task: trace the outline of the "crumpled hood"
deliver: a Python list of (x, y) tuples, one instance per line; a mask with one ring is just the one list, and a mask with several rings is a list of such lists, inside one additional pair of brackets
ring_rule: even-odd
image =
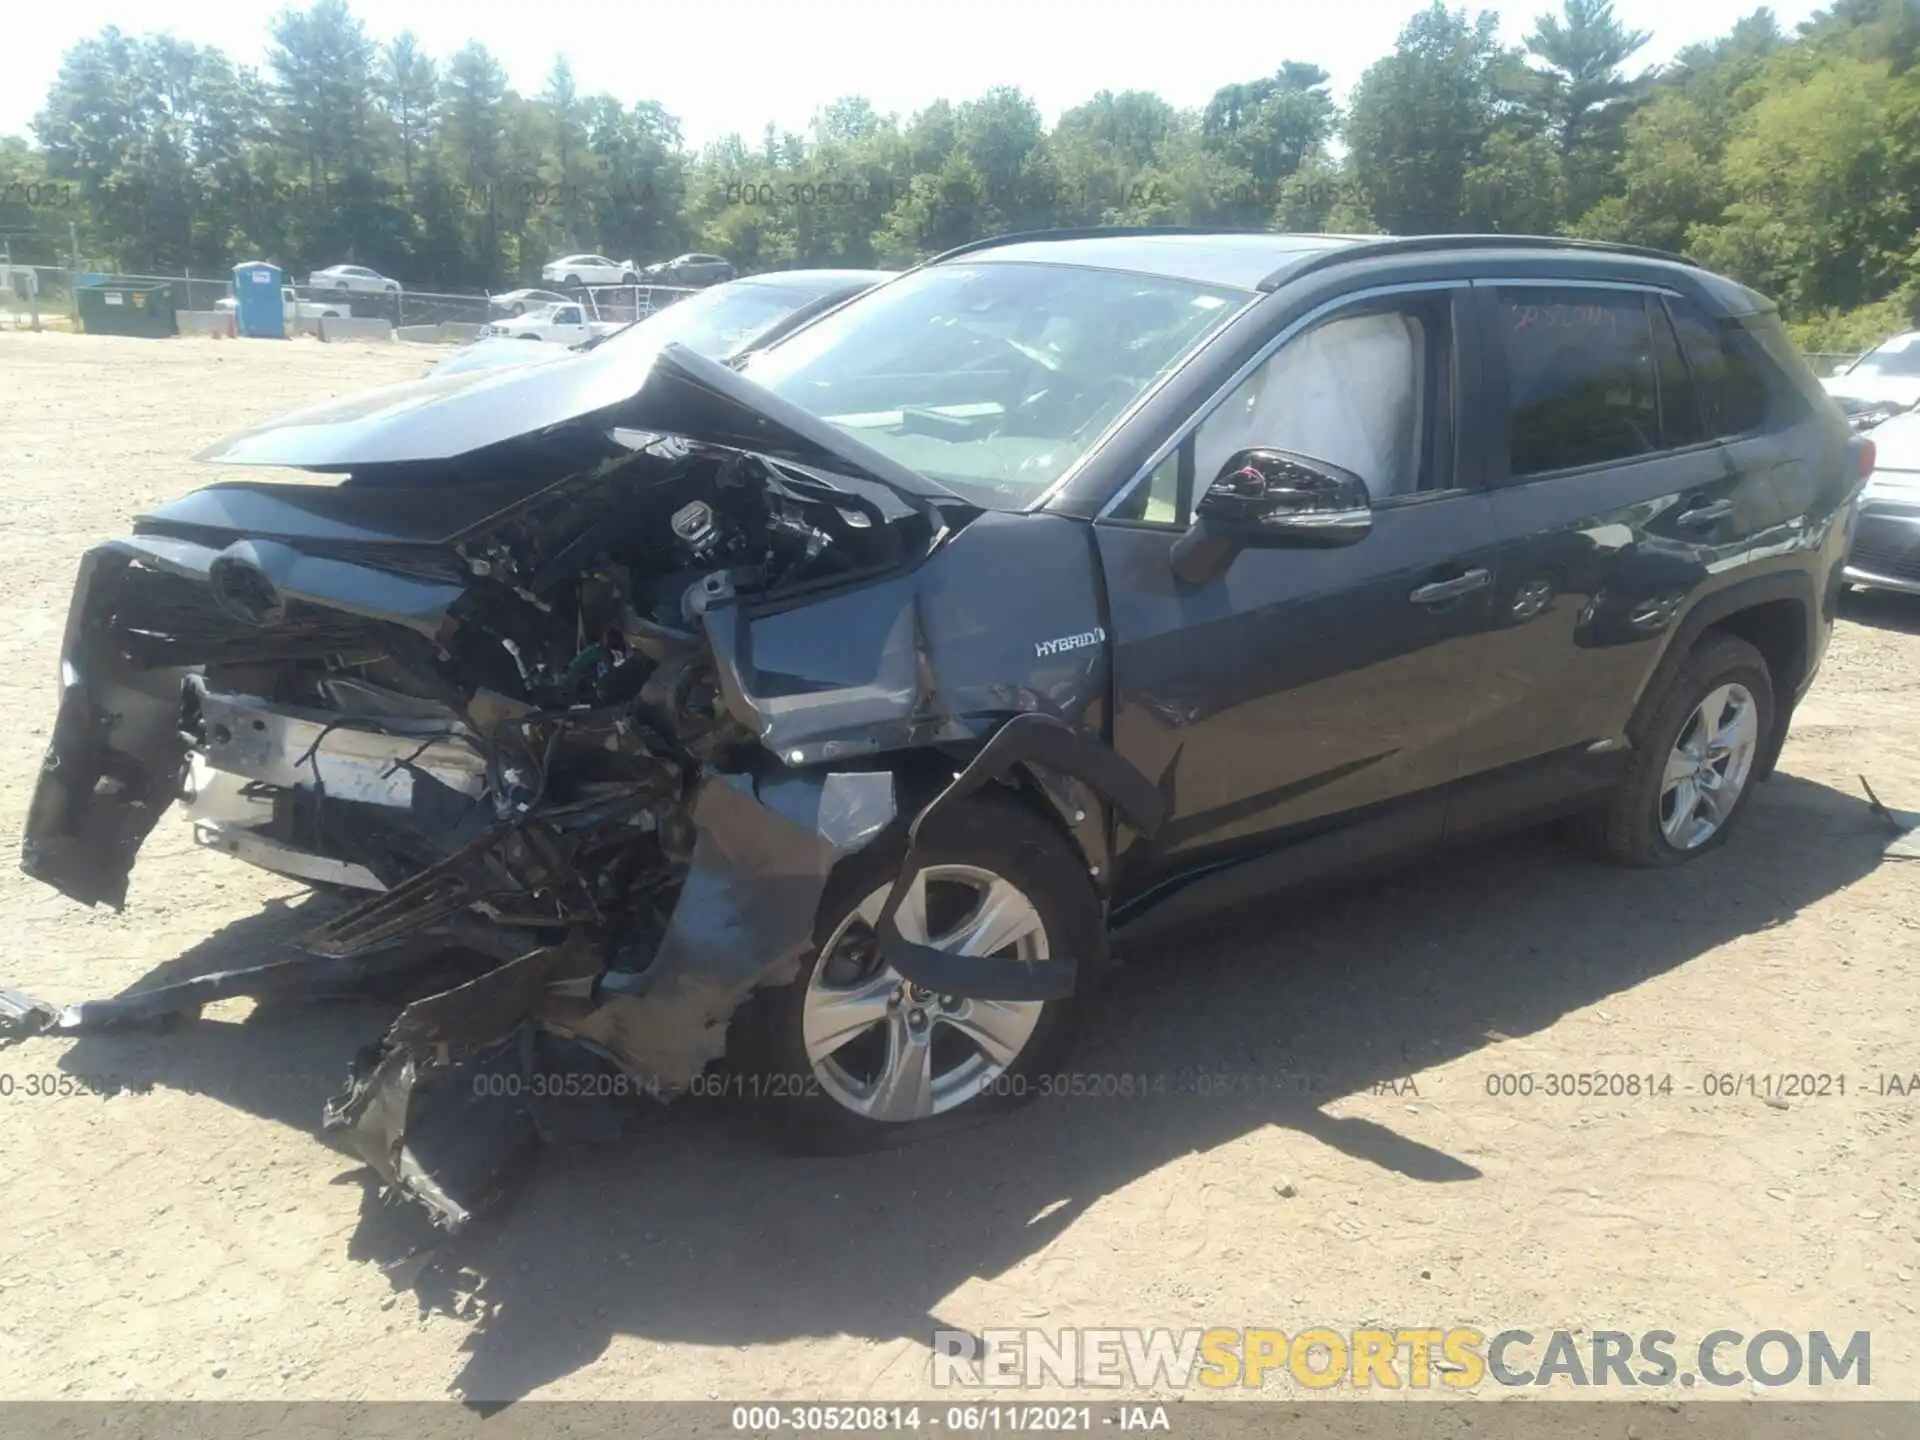
[(339, 472), (385, 465), (453, 460), (501, 443), (574, 423), (676, 435), (865, 477), (918, 497), (959, 498), (946, 487), (891, 459), (727, 367), (679, 344), (649, 345), (637, 338), (545, 363), (422, 377), (302, 409), (230, 436), (194, 457), (210, 463), (275, 466)]

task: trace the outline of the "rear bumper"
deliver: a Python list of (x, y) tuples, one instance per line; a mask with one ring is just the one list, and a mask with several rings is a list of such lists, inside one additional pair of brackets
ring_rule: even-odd
[(1920, 503), (1878, 500), (1870, 497), (1863, 502), (1843, 576), (1849, 583), (1920, 594)]

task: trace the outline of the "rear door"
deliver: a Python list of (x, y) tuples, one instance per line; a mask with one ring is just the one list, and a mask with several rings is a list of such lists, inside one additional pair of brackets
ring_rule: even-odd
[[(1273, 354), (1231, 386), (1147, 476), (1122, 494), (1095, 526), (1109, 597), (1115, 677), (1114, 746), (1169, 795), (1170, 818), (1151, 844), (1123, 838), (1116, 881), (1134, 894), (1177, 874), (1280, 846), (1301, 875), (1437, 843), (1465, 732), (1474, 722), (1496, 570), (1493, 524), (1472, 434), (1458, 422), (1477, 403), (1470, 290), (1464, 283), (1371, 292), (1332, 305), (1284, 335)], [(1236, 450), (1257, 446), (1294, 450), (1344, 466), (1367, 479), (1374, 503), (1372, 533), (1343, 549), (1243, 549), (1220, 580), (1190, 588), (1175, 580), (1168, 557), (1202, 491)]]
[(1646, 676), (1676, 620), (1748, 554), (1773, 505), (1766, 483), (1744, 476), (1713, 432), (1692, 367), (1677, 338), (1672, 312), (1691, 303), (1652, 287), (1567, 280), (1514, 280), (1476, 285), (1488, 347), (1485, 415), (1493, 514), (1500, 550), (1487, 657), (1488, 713), (1472, 733), (1462, 765), (1467, 784), (1449, 815), (1449, 831), (1461, 832), (1532, 809), (1550, 809), (1611, 779), (1624, 757), (1624, 732)]

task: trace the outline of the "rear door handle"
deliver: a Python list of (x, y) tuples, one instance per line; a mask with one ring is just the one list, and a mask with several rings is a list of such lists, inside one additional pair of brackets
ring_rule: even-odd
[(1676, 519), (1676, 524), (1682, 527), (1692, 529), (1706, 528), (1732, 515), (1735, 507), (1730, 500), (1717, 500), (1682, 512)]
[(1474, 568), (1457, 577), (1424, 585), (1413, 590), (1409, 598), (1412, 603), (1426, 605), (1436, 604), (1457, 598), (1488, 585), (1491, 579), (1490, 571), (1483, 568)]

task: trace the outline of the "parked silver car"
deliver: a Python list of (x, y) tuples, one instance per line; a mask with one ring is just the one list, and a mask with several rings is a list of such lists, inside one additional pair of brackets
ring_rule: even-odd
[(1862, 442), (1874, 448), (1874, 467), (1860, 501), (1860, 511), (1844, 574), (1847, 584), (1920, 594), (1920, 411), (1909, 411), (1876, 427)]
[(401, 283), (367, 267), (348, 265), (335, 265), (312, 273), (308, 278), (308, 285), (312, 290), (383, 295), (398, 295), (402, 289)]

